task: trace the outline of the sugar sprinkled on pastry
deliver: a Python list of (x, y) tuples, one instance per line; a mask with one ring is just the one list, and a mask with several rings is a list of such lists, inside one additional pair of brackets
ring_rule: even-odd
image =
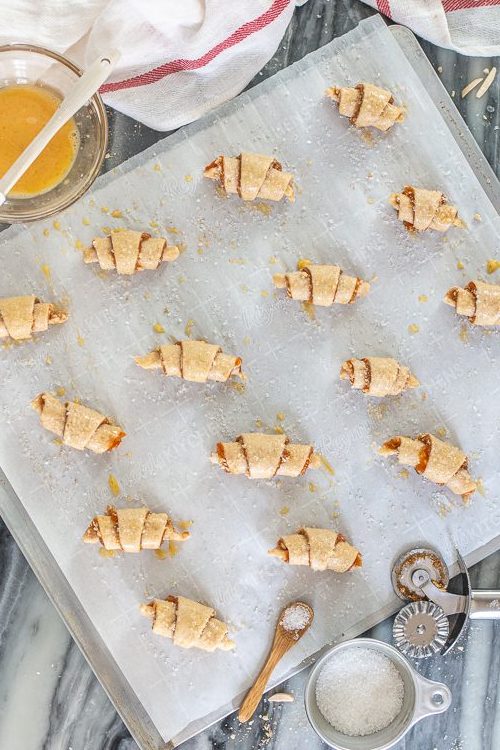
[(420, 386), (419, 382), (406, 366), (402, 365), (393, 358), (373, 357), (346, 360), (342, 365), (340, 372), (340, 379), (349, 379), (353, 388), (358, 389), (371, 396), (382, 397), (390, 395), (398, 395), (405, 391)]
[(464, 502), (468, 502), (469, 496), (475, 492), (477, 485), (468, 472), (468, 459), (466, 455), (460, 448), (440, 440), (431, 434), (425, 433), (420, 435), (415, 439), (403, 436), (394, 436), (384, 443), (379, 450), (380, 455), (397, 455), (399, 463), (413, 467), (420, 474), (436, 484), (445, 486), (454, 493), (462, 497)]
[(32, 402), (32, 406), (39, 415), (42, 426), (59, 437), (64, 444), (80, 450), (86, 449), (99, 454), (112, 450), (118, 446), (126, 433), (118, 426), (112, 423), (109, 418), (97, 411), (75, 402), (62, 402), (47, 392), (42, 392)]
[(403, 122), (405, 115), (405, 110), (394, 103), (394, 98), (389, 90), (367, 83), (359, 83), (354, 87), (331, 87), (326, 90), (326, 95), (338, 103), (339, 114), (350, 118), (351, 123), (357, 128), (368, 127), (373, 127), (381, 131), (387, 131), (396, 123)]
[(491, 284), (476, 280), (472, 280), (464, 288), (458, 287), (453, 287), (449, 289), (444, 298), (444, 302), (456, 309), (457, 314), (467, 317), (472, 324), (479, 326), (496, 326), (500, 325), (500, 285)]
[(64, 323), (68, 317), (67, 313), (57, 309), (52, 303), (44, 303), (35, 294), (15, 297), (0, 298), (0, 338), (10, 338), (14, 340), (23, 340), (31, 338), (34, 333), (46, 331), (49, 325), (56, 325)]
[(204, 176), (218, 182), (225, 195), (236, 194), (245, 201), (252, 201), (256, 199), (276, 201), (281, 201), (285, 196), (289, 201), (294, 201), (293, 174), (283, 171), (281, 163), (271, 156), (244, 152), (235, 157), (219, 156), (204, 169)]
[(320, 464), (320, 459), (314, 452), (312, 445), (291, 443), (285, 434), (269, 435), (261, 433), (246, 433), (237, 437), (235, 441), (227, 443), (220, 442), (211, 456), (212, 463), (219, 464), (227, 473), (235, 475), (245, 475), (250, 478), (270, 479), (276, 476), (298, 477), (304, 474), (309, 467), (318, 468)]
[(295, 533), (279, 538), (276, 548), (269, 550), (268, 554), (277, 558), (290, 565), (297, 565), (308, 566), (315, 571), (331, 570), (339, 573), (343, 573), (362, 566), (362, 557), (358, 550), (347, 542), (343, 535), (330, 529), (305, 527), (300, 529)]
[(116, 270), (117, 274), (130, 275), (143, 270), (156, 270), (162, 262), (170, 262), (176, 260), (179, 255), (179, 248), (169, 244), (165, 238), (154, 238), (148, 233), (126, 229), (124, 230), (113, 230), (108, 236), (94, 238), (92, 246), (83, 250), (83, 258), (85, 263), (98, 263), (102, 270)]
[(159, 635), (173, 640), (174, 645), (186, 648), (198, 648), (205, 651), (230, 650), (235, 647), (235, 643), (228, 636), (228, 625), (215, 617), (215, 609), (181, 596), (168, 596), (166, 600), (154, 599), (149, 603), (141, 605), (140, 610), (143, 615), (151, 619), (153, 623), (152, 628), (153, 632)]
[(452, 226), (463, 228), (466, 224), (458, 217), (458, 208), (448, 203), (443, 193), (439, 191), (424, 189), (406, 185), (401, 192), (390, 194), (390, 203), (398, 212), (398, 217), (409, 231), (415, 231), (420, 232), (432, 229), (442, 232), (446, 231)]
[(241, 367), (242, 362), (241, 358), (231, 355), (225, 354), (220, 346), (196, 340), (186, 340), (171, 344), (162, 345), (147, 355), (134, 358), (137, 365), (145, 369), (161, 369), (166, 376), (173, 376), (189, 381), (203, 383), (210, 381), (225, 382), (234, 376), (243, 378)]
[(344, 273), (340, 267), (335, 265), (307, 264), (299, 264), (299, 271), (282, 274), (274, 274), (272, 283), (278, 288), (285, 288), (289, 297), (295, 300), (314, 304), (320, 306), (330, 306), (334, 304), (349, 304), (360, 298), (366, 296), (370, 288), (370, 284), (358, 277), (350, 276)]
[(158, 550), (165, 541), (183, 541), (190, 537), (188, 530), (183, 532), (176, 530), (168, 513), (154, 513), (145, 507), (120, 509), (110, 505), (107, 509), (105, 514), (94, 517), (83, 537), (84, 543), (99, 544), (107, 550), (137, 553), (145, 549)]

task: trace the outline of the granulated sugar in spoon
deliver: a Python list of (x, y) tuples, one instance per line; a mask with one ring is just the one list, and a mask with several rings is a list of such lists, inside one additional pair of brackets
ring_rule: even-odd
[(262, 697), (269, 679), (277, 664), (288, 650), (296, 644), (308, 629), (313, 621), (314, 613), (311, 607), (303, 602), (297, 601), (286, 606), (281, 613), (277, 625), (271, 649), (267, 659), (252, 687), (247, 694), (240, 708), (238, 716), (240, 722), (246, 722), (252, 717)]

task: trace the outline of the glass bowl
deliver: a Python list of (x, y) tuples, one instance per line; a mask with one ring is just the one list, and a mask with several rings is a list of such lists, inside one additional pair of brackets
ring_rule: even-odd
[[(79, 144), (73, 165), (64, 179), (56, 186), (43, 194), (23, 198), (10, 196), (0, 208), (0, 222), (6, 223), (31, 221), (44, 218), (57, 213), (71, 205), (85, 193), (97, 176), (101, 168), (107, 147), (108, 129), (105, 107), (99, 94), (95, 94), (76, 114), (74, 118), (79, 135)], [(70, 91), (75, 82), (82, 74), (82, 70), (64, 57), (47, 49), (27, 44), (0, 45), (0, 88), (18, 84), (40, 85), (63, 97)]]

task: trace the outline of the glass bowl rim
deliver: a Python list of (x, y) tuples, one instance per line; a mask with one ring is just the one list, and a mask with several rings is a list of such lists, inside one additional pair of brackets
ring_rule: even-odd
[[(71, 206), (85, 194), (100, 173), (107, 149), (108, 144), (109, 128), (107, 115), (104, 103), (100, 95), (97, 91), (89, 100), (93, 105), (97, 113), (99, 127), (97, 127), (99, 147), (99, 154), (93, 169), (89, 173), (79, 189), (73, 195), (69, 196), (50, 209), (28, 211), (22, 216), (3, 216), (0, 207), (0, 223), (21, 223), (44, 219), (61, 212)], [(33, 53), (50, 58), (66, 67), (79, 77), (83, 75), (83, 70), (78, 65), (59, 53), (44, 47), (29, 43), (17, 43), (0, 44), (0, 54), (8, 52), (20, 52)], [(37, 195), (32, 197), (36, 199)]]

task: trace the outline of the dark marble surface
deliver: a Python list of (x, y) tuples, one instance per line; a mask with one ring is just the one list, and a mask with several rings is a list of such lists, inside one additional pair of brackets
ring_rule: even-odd
[[(136, 746), (6, 529), (0, 521), (0, 750), (135, 750)], [(500, 692), (498, 685), (500, 666), (500, 628), (492, 622), (474, 623), (459, 650), (444, 659), (426, 661), (418, 668), (427, 676), (447, 682), (454, 691), (453, 705), (447, 713), (421, 723), (397, 746), (398, 750), (493, 750), (500, 748)], [(232, 716), (185, 744), (184, 750), (254, 750), (265, 747), (275, 750), (304, 750), (324, 747), (308, 726), (302, 702), (302, 692), (307, 673), (300, 673), (282, 687), (296, 695), (295, 703), (274, 705), (264, 700), (250, 725), (243, 726)], [(494, 169), (499, 172), (500, 117), (499, 111), (500, 76), (482, 100), (471, 97), (461, 100), (459, 93), (465, 84), (499, 60), (464, 57), (423, 42), (424, 49), (455, 101), (473, 134)], [(277, 52), (252, 83), (257, 83), (334, 38), (348, 31), (374, 11), (356, 0), (311, 0), (298, 9)], [(110, 113), (111, 138), (107, 169), (165, 136), (116, 113)], [(472, 568), (473, 586), (493, 589), (500, 584), (500, 556), (499, 552)], [(385, 622), (369, 634), (384, 639), (390, 638), (390, 622)]]

